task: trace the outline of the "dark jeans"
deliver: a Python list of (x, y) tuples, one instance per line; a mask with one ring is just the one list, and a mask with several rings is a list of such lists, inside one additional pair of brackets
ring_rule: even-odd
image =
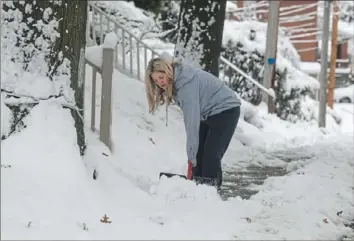
[(193, 177), (201, 177), (212, 178), (217, 180), (217, 185), (221, 187), (222, 181), (222, 168), (221, 161), (228, 147), (237, 126), (240, 115), (240, 107), (236, 107), (227, 110), (215, 115), (211, 116), (206, 120), (200, 123), (199, 140), (199, 146), (197, 156), (197, 166), (193, 168)]

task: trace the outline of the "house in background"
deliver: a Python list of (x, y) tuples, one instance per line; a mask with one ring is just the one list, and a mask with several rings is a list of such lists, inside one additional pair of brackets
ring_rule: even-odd
[[(306, 0), (300, 1), (284, 0), (280, 2), (279, 17), (279, 25), (286, 28), (287, 33), (301, 58), (303, 71), (317, 78), (320, 70), (321, 30), (318, 17), (318, 0)], [(232, 13), (228, 13), (228, 17), (237, 21), (243, 21), (244, 17), (248, 19), (253, 19), (264, 22), (268, 22), (268, 1), (253, 0), (236, 0), (235, 3), (238, 9)], [(350, 73), (350, 63), (348, 53), (348, 37), (341, 33), (339, 26), (338, 28), (337, 63), (336, 73), (337, 79), (347, 78)]]

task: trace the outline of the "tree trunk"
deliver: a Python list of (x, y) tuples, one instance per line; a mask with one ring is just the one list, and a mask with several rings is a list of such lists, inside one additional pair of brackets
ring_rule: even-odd
[[(62, 18), (59, 24), (59, 32), (61, 37), (56, 41), (54, 51), (56, 53), (63, 52), (63, 57), (69, 59), (71, 64), (71, 87), (75, 92), (75, 97), (76, 107), (78, 108), (80, 115), (75, 110), (71, 110), (71, 112), (75, 121), (75, 125), (77, 133), (77, 142), (80, 149), (80, 154), (83, 155), (86, 148), (84, 128), (84, 115), (83, 111), (84, 105), (84, 93), (85, 71), (85, 57), (86, 35), (87, 7), (87, 1), (77, 0), (62, 0), (63, 4), (57, 9), (56, 14), (57, 12), (56, 18)], [(54, 58), (53, 62), (57, 60)]]
[(226, 0), (182, 0), (178, 26), (179, 32), (175, 52), (175, 57), (177, 60), (181, 60), (196, 67), (200, 67), (218, 77), (219, 73), (219, 60), (221, 49), (224, 24), (226, 7)]
[[(77, 0), (58, 0), (54, 1), (42, 0), (27, 0), (22, 3), (14, 0), (14, 6), (22, 12), (24, 16), (22, 21), (27, 23), (28, 28), (24, 35), (30, 34), (30, 30), (34, 32), (27, 41), (33, 43), (40, 35), (42, 38), (42, 33), (36, 29), (35, 25), (39, 19), (47, 23), (54, 18), (59, 21), (58, 31), (60, 36), (51, 47), (51, 53), (46, 57), (50, 66), (50, 71), (46, 74), (51, 78), (61, 71), (58, 67), (62, 64), (65, 58), (70, 61), (70, 70), (71, 78), (70, 87), (74, 90), (75, 96), (75, 103), (78, 110), (70, 110), (75, 121), (75, 125), (77, 133), (77, 142), (80, 149), (80, 154), (83, 155), (86, 148), (85, 139), (83, 114), (84, 100), (85, 57), (86, 35), (87, 7), (87, 1)], [(53, 12), (52, 16), (45, 20), (43, 12), (46, 8), (51, 8)], [(24, 69), (26, 69), (26, 63), (30, 62), (32, 57), (30, 53), (25, 56)], [(26, 6), (31, 6), (31, 12), (26, 11)], [(28, 22), (29, 17), (33, 18), (34, 22)], [(22, 44), (23, 40), (19, 39), (17, 44)]]

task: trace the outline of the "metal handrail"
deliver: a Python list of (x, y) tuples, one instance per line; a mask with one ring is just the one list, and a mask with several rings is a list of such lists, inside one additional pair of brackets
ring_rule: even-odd
[(249, 81), (251, 82), (259, 88), (265, 93), (269, 96), (273, 98), (275, 98), (274, 94), (275, 93), (266, 88), (257, 81), (255, 80), (244, 72), (239, 68), (226, 59), (222, 56), (220, 56), (220, 61), (224, 64), (231, 68), (232, 69), (237, 72), (244, 77)]

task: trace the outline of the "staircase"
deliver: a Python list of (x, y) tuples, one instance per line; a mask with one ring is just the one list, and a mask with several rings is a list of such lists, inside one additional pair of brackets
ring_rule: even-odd
[[(115, 59), (114, 67), (121, 72), (133, 78), (143, 81), (145, 69), (150, 59), (155, 57), (159, 57), (160, 54), (143, 42), (140, 38), (136, 36), (123, 26), (119, 24), (116, 20), (96, 6), (92, 2), (88, 2), (88, 12), (87, 31), (86, 36), (87, 42), (87, 46), (93, 46), (98, 44), (102, 44), (106, 33), (113, 32), (118, 36), (118, 43), (115, 49)], [(222, 67), (220, 78), (230, 85), (235, 74), (240, 75), (252, 85), (256, 87), (259, 92), (262, 92), (274, 98), (274, 94), (258, 82), (245, 73), (240, 69), (221, 56), (219, 60)]]

